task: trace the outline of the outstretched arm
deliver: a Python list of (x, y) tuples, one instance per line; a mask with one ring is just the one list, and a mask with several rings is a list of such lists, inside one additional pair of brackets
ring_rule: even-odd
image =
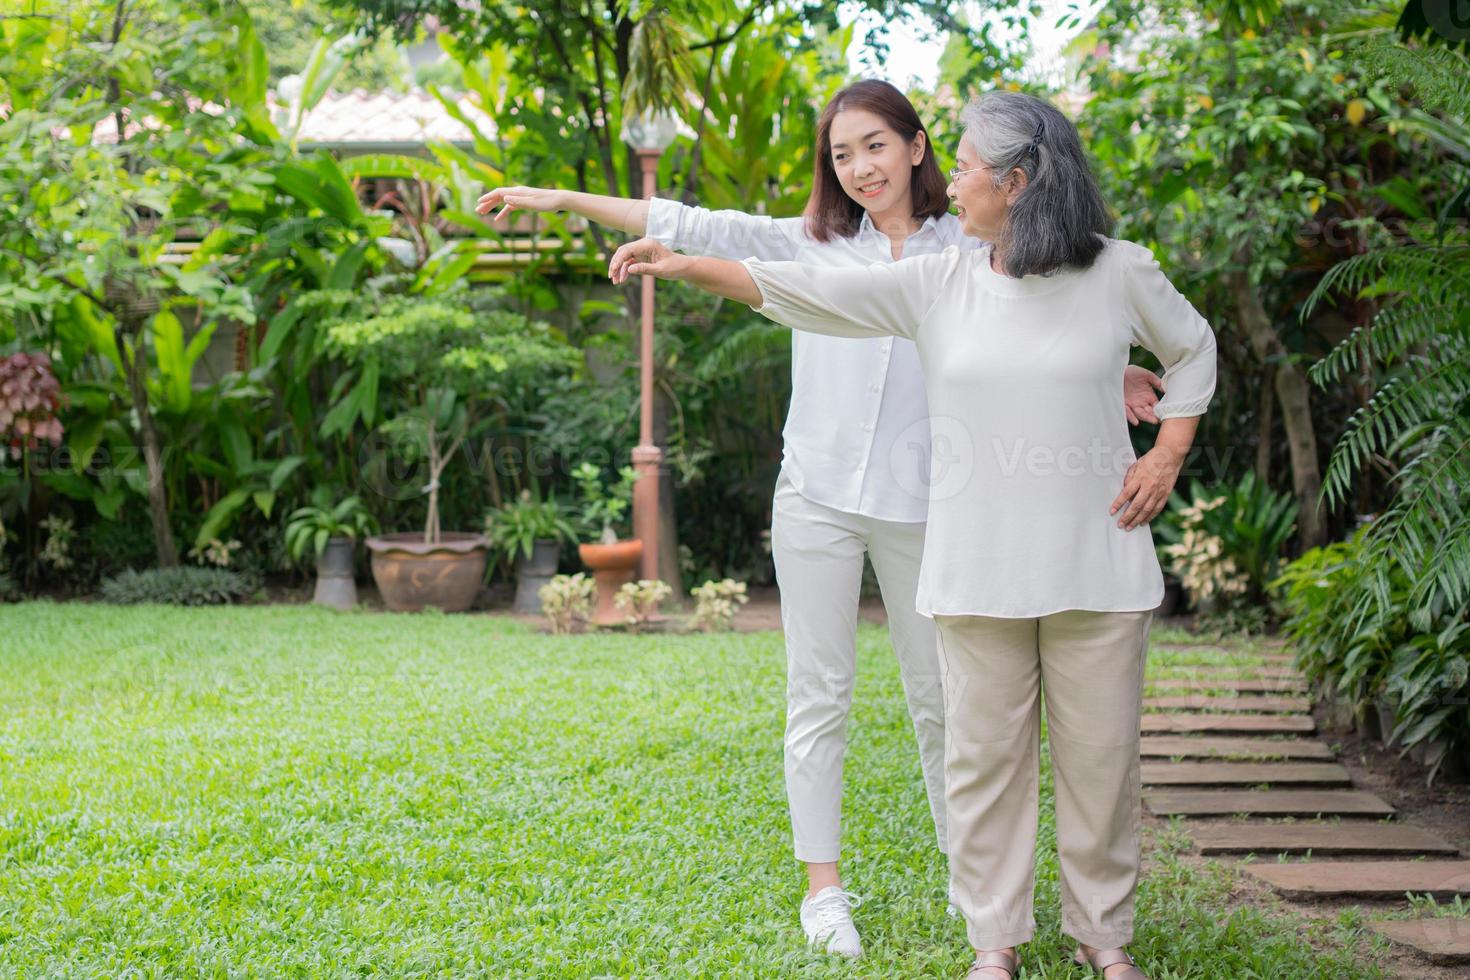
[(503, 221), (511, 211), (520, 210), (544, 212), (565, 211), (577, 214), (592, 222), (633, 234), (644, 235), (647, 229), (649, 210), (649, 201), (557, 189), (520, 186), (509, 186), (494, 189), (481, 196), (476, 207), (477, 212), (483, 215), (498, 207), (499, 211), (492, 217), (495, 222)]
[(636, 235), (653, 237), (671, 248), (691, 253), (730, 259), (756, 258), (775, 261), (795, 259), (801, 234), (801, 219), (779, 219), (732, 210), (710, 210), (660, 198), (637, 200), (556, 189), (510, 186), (493, 189), (480, 197), (476, 209), (481, 215), (500, 207), (493, 219), (498, 222), (513, 210), (564, 211), (580, 215), (590, 221)]
[(621, 283), (630, 274), (682, 279), (710, 292), (746, 303), (770, 319), (792, 328), (835, 336), (860, 338), (894, 336), (916, 339), (921, 324), (960, 262), (961, 255), (953, 246), (942, 253), (862, 267), (838, 268), (791, 262), (766, 262), (748, 259), (738, 263), (679, 255), (651, 238), (622, 246), (614, 255), (608, 271), (614, 283)]
[(660, 279), (685, 281), (705, 291), (755, 307), (761, 306), (762, 298), (753, 278), (742, 263), (731, 260), (683, 255), (675, 252), (653, 239), (647, 238), (621, 246), (614, 254), (609, 264), (609, 277), (614, 284), (622, 284), (631, 275), (650, 275)]

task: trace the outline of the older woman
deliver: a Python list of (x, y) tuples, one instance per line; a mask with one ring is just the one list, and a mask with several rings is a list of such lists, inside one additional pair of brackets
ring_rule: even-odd
[[(1080, 942), (1076, 957), (1112, 980), (1143, 980), (1123, 948), (1131, 939), (1139, 860), (1139, 727), (1148, 626), (1164, 589), (1147, 524), (1166, 503), (1215, 384), (1214, 340), (1208, 325), (1167, 280), (1146, 248), (1106, 238), (1110, 222), (1073, 125), (1052, 106), (1028, 96), (997, 91), (976, 99), (963, 113), (964, 133), (948, 190), (966, 233), (994, 244), (857, 269), (686, 257), (647, 239), (619, 248), (609, 268), (615, 283), (635, 273), (686, 280), (796, 328), (852, 337), (895, 335), (915, 340), (923, 370), (933, 433), (929, 517), (916, 604), (937, 622), (948, 728), (946, 765), (952, 900), (963, 912), (977, 957), (972, 977), (1013, 977), (1019, 967), (1015, 948), (1032, 937), (1041, 689), (1045, 690), (1056, 799), (1063, 929)], [(1167, 393), (1155, 411), (1162, 422), (1154, 449), (1135, 461), (1117, 379), (1134, 343), (1149, 349), (1165, 364)]]

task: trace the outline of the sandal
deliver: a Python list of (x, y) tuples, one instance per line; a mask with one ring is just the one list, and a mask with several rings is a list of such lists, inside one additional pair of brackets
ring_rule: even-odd
[(966, 975), (966, 980), (986, 980), (994, 975), (980, 972), (986, 969), (997, 969), (1005, 971), (1008, 977), (1014, 980), (1020, 968), (1020, 958), (1018, 953), (1001, 950), (977, 952), (977, 958)]
[[(1079, 965), (1092, 968), (1099, 977), (1107, 976), (1107, 980), (1150, 980), (1138, 967), (1126, 949), (1120, 948), (1096, 951), (1090, 955), (1085, 954), (1080, 946), (1074, 954), (1074, 962)], [(1109, 975), (1105, 974), (1106, 968), (1124, 963), (1129, 964), (1129, 969)]]

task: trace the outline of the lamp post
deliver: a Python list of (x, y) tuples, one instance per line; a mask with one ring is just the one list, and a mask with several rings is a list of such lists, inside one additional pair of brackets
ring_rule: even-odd
[[(654, 442), (653, 426), (654, 404), (654, 277), (644, 276), (641, 286), (640, 379), (640, 443), (632, 450), (632, 461), (639, 478), (634, 486), (633, 507), (633, 533), (643, 544), (639, 576), (644, 579), (659, 579), (660, 533), (659, 501), (663, 452)], [(672, 143), (678, 132), (678, 121), (668, 111), (655, 113), (646, 110), (641, 115), (625, 121), (622, 137), (636, 152), (642, 176), (642, 198), (651, 200), (656, 190), (657, 165), (662, 152)]]

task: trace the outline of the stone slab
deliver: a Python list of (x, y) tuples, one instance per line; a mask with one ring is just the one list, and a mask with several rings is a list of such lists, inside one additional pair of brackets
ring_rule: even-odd
[(1384, 936), (1392, 942), (1413, 947), (1436, 962), (1457, 962), (1470, 961), (1470, 918), (1421, 918), (1408, 920), (1371, 920), (1365, 923), (1367, 929)]
[(1312, 709), (1308, 698), (1258, 695), (1243, 695), (1234, 697), (1199, 694), (1184, 694), (1146, 698), (1143, 703), (1145, 711), (1162, 711), (1183, 709), (1205, 711), (1228, 711), (1274, 713), (1305, 713)]
[(1145, 758), (1227, 758), (1261, 759), (1279, 758), (1329, 761), (1335, 758), (1331, 748), (1320, 742), (1301, 739), (1265, 739), (1220, 737), (1174, 736), (1144, 736), (1140, 741), (1141, 755)]
[(1173, 677), (1145, 680), (1146, 688), (1167, 691), (1186, 691), (1206, 693), (1223, 692), (1223, 696), (1228, 696), (1232, 693), (1249, 694), (1261, 693), (1289, 695), (1302, 693), (1306, 688), (1306, 683), (1290, 679), (1230, 678), (1211, 679), (1207, 678)]
[(1209, 654), (1213, 656), (1224, 656), (1229, 655), (1230, 651), (1216, 644), (1204, 643), (1191, 644), (1187, 643), (1177, 643), (1159, 642), (1150, 644), (1149, 648), (1176, 653), (1191, 653), (1196, 652)]
[(1205, 826), (1193, 825), (1189, 827), (1190, 839), (1203, 855), (1250, 853), (1269, 855), (1283, 853), (1346, 854), (1384, 854), (1456, 856), (1460, 853), (1455, 846), (1421, 828), (1397, 823), (1335, 822), (1304, 822), (1300, 823), (1235, 823)]
[(1309, 862), (1294, 864), (1246, 864), (1243, 870), (1266, 883), (1286, 898), (1402, 899), (1406, 893), (1433, 895), (1436, 899), (1452, 899), (1458, 895), (1470, 896), (1470, 860), (1444, 861)]
[(1199, 713), (1145, 713), (1141, 720), (1141, 731), (1145, 733), (1181, 733), (1190, 732), (1213, 733), (1275, 734), (1310, 733), (1315, 731), (1315, 723), (1309, 715), (1294, 715)]
[(1158, 668), (1160, 672), (1167, 671), (1170, 677), (1190, 677), (1208, 679), (1219, 677), (1289, 679), (1305, 684), (1305, 678), (1300, 672), (1287, 667), (1271, 666), (1223, 664), (1181, 664)]
[(1275, 789), (1271, 790), (1190, 790), (1169, 789), (1148, 791), (1143, 794), (1143, 802), (1152, 813), (1160, 815), (1205, 816), (1227, 816), (1241, 813), (1258, 815), (1307, 817), (1320, 815), (1363, 816), (1388, 816), (1394, 812), (1393, 807), (1374, 794), (1352, 790)]
[(1251, 786), (1266, 784), (1277, 786), (1347, 787), (1352, 785), (1351, 776), (1343, 766), (1334, 762), (1144, 762), (1141, 767), (1142, 785), (1149, 786)]

